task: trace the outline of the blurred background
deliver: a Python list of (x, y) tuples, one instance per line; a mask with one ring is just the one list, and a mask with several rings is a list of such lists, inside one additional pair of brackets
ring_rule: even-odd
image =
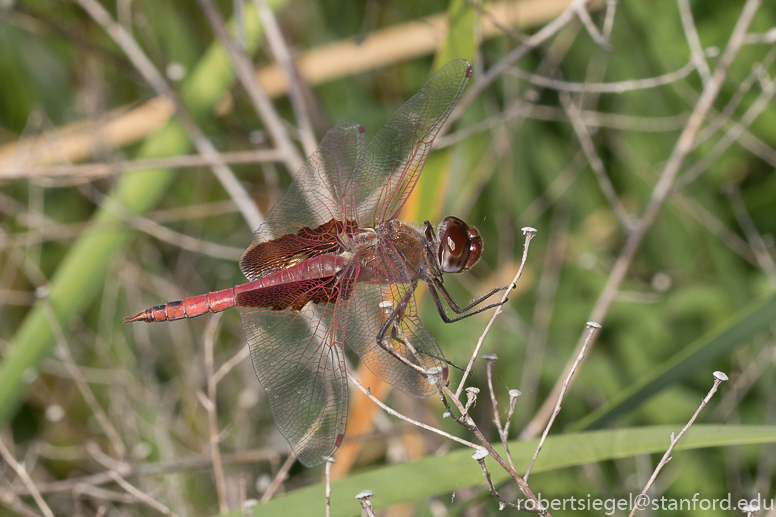
[[(699, 427), (724, 423), (731, 432), (705, 427), (709, 436), (727, 445), (678, 453), (658, 478), (652, 494), (679, 497), (774, 497), (776, 267), (776, 8), (771, 2), (510, 0), (500, 2), (342, 0), (202, 1), (0, 0), (0, 515), (270, 515), (262, 501), (320, 482), (324, 467), (308, 469), (291, 461), (254, 374), (237, 311), (152, 326), (122, 324), (122, 317), (159, 303), (227, 288), (245, 281), (236, 263), (260, 219), (286, 190), (296, 170), (329, 128), (340, 121), (356, 121), (372, 136), (438, 67), (457, 56), (473, 61), (474, 74), (466, 94), (437, 141), (402, 219), (435, 223), (447, 214), (477, 226), (486, 242), (481, 263), (444, 283), (459, 302), (511, 282), (521, 261), (525, 226), (536, 228), (522, 279), (485, 340), (481, 353), (498, 354), (492, 378), (503, 422), (510, 389), (520, 389), (509, 438), (539, 436), (555, 404), (560, 385), (589, 319), (604, 325), (582, 361), (550, 436), (604, 428), (624, 430), (621, 450), (594, 464), (581, 453), (597, 442), (578, 434), (565, 468), (545, 468), (529, 478), (535, 490), (545, 496), (621, 497), (641, 491), (670, 439), (660, 427), (659, 449), (643, 449), (626, 431), (669, 424), (677, 432), (692, 415), (720, 369), (731, 377), (698, 419)], [(375, 503), (386, 515), (496, 515), (498, 508), (471, 459), (459, 471), (455, 464), (436, 463), (425, 485), (388, 467), (434, 455), (438, 461), (460, 447), (400, 422), (351, 389), (349, 426), (333, 477), (344, 479), (372, 468), (394, 494), (380, 499), (379, 486), (362, 486), (332, 507), (334, 515), (353, 515), (361, 511), (352, 497), (362, 488), (376, 491)], [(423, 285), (418, 290), (422, 318), (449, 360), (464, 367), (492, 313), (455, 324), (443, 324)], [(371, 390), (399, 411), (469, 440), (474, 436), (443, 417), (438, 397), (418, 402), (391, 391), (354, 366)], [(483, 389), (471, 416), (494, 443), (498, 443), (482, 360), (468, 384)], [(323, 512), (323, 488), (301, 493), (295, 515)], [(499, 488), (506, 499), (518, 498), (514, 482)], [(764, 434), (752, 440), (741, 424)]]

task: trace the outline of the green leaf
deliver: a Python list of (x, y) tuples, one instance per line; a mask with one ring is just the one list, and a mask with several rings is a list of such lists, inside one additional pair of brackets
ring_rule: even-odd
[[(446, 149), (429, 156), (422, 173), (407, 203), (402, 211), (402, 218), (412, 221), (422, 221), (427, 220), (435, 222), (440, 219), (447, 188), (450, 157), (450, 150)], [(449, 27), (447, 39), (437, 52), (432, 68), (432, 73), (453, 59), (462, 58), (473, 60), (475, 54), (474, 35), (474, 15), (471, 6), (463, 0), (453, 0), (447, 10), (447, 15)]]
[(613, 399), (593, 412), (573, 426), (571, 430), (576, 431), (599, 428), (607, 422), (635, 408), (650, 397), (664, 389), (696, 373), (712, 361), (731, 350), (743, 341), (747, 340), (759, 332), (767, 331), (776, 317), (776, 294), (764, 301), (758, 300), (747, 306), (717, 328), (706, 334), (640, 379), (637, 383), (622, 391)]
[[(438, 457), (429, 457), (418, 461), (385, 467), (353, 475), (332, 483), (331, 516), (339, 517), (360, 515), (361, 509), (354, 496), (363, 490), (371, 490), (375, 493), (371, 500), (376, 510), (485, 483), (479, 464), (471, 458), (471, 450), (463, 449)], [(590, 463), (651, 453), (662, 453), (668, 448), (670, 433), (680, 431), (681, 425), (661, 426), (573, 433), (548, 437), (533, 469), (534, 473), (543, 472)], [(776, 442), (776, 427), (750, 426), (694, 425), (677, 445), (676, 450), (684, 450), (735, 445)], [(324, 484), (317, 484), (284, 495), (254, 509), (254, 515), (263, 517), (286, 516), (304, 517), (322, 515), (324, 506)], [(527, 467), (539, 441), (533, 440), (526, 442), (509, 442), (515, 465)], [(508, 475), (491, 458), (487, 462), (494, 483), (498, 484), (508, 480)], [(232, 516), (237, 517), (241, 512), (232, 512)]]
[(473, 61), (477, 49), (475, 43), (475, 23), (474, 12), (470, 3), (464, 0), (452, 0), (447, 10), (447, 18), (449, 26), (447, 39), (436, 53), (432, 70), (435, 71), (451, 60), (462, 58)]

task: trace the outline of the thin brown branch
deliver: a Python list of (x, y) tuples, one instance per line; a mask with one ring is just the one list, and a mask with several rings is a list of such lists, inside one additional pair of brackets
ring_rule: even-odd
[(566, 378), (563, 380), (562, 389), (559, 395), (554, 411), (543, 432), (541, 438), (525, 474), (524, 478), (527, 483), (534, 464), (541, 450), (554, 421), (561, 409), (562, 401), (576, 369), (583, 360), (587, 348), (592, 341), (594, 334), (602, 327), (597, 323), (592, 321), (587, 323), (588, 334), (583, 347), (573, 364)]
[(520, 379), (522, 391), (526, 395), (520, 407), (526, 414), (531, 414), (534, 408), (547, 344), (547, 338), (552, 318), (554, 303), (557, 292), (564, 259), (570, 238), (568, 232), (572, 211), (570, 204), (561, 202), (554, 205), (545, 254), (537, 287), (537, 293), (529, 332), (527, 340), (522, 372)]
[(2, 439), (0, 439), (0, 455), (2, 455), (3, 459), (17, 474), (45, 517), (54, 517), (53, 513), (43, 498), (40, 492), (26, 470), (25, 466), (17, 461), (8, 449)]
[(592, 0), (573, 0), (563, 12), (530, 37), (508, 55), (495, 64), (486, 72), (471, 86), (449, 118), (446, 127), (452, 127), (453, 123), (458, 120), (475, 99), (500, 76), (531, 51), (545, 42), (573, 20), (577, 18), (576, 11), (581, 8), (585, 8)]
[(264, 503), (269, 501), (282, 484), (288, 477), (288, 473), (293, 465), (296, 461), (296, 457), (293, 452), (290, 452), (285, 461), (273, 479), (270, 485), (262, 497), (261, 502)]
[(57, 354), (66, 366), (76, 386), (112, 445), (114, 451), (122, 460), (126, 454), (126, 449), (120, 436), (101, 406), (74, 361), (63, 331), (49, 300), (44, 298), (43, 305), (51, 330), (57, 341)]
[(0, 504), (4, 505), (17, 512), (24, 517), (40, 517), (40, 513), (37, 512), (20, 499), (17, 495), (9, 491), (4, 488), (0, 487)]
[(212, 377), (214, 383), (218, 383), (225, 376), (236, 366), (250, 355), (250, 348), (247, 346), (243, 346), (235, 355), (223, 364), (219, 368)]
[[(753, 251), (746, 241), (700, 203), (692, 197), (686, 195), (681, 191), (675, 191), (669, 201), (674, 205), (689, 215), (700, 225), (726, 245), (735, 253), (754, 266), (758, 265)], [(658, 176), (651, 163), (641, 158), (625, 140), (615, 136), (613, 140), (617, 143), (612, 148), (616, 155), (634, 171), (641, 173), (645, 180)]]
[(265, 0), (254, 0), (254, 4), (263, 24), (269, 44), (275, 59), (283, 70), (289, 87), (288, 92), (294, 114), (299, 126), (299, 132), (306, 157), (310, 155), (315, 151), (317, 144), (309, 113), (306, 107), (299, 82), (299, 78), (292, 61), (291, 54), (286, 44), (274, 14)]
[(704, 155), (704, 157), (686, 171), (676, 182), (675, 189), (681, 188), (698, 178), (705, 171), (735, 142), (740, 139), (745, 131), (764, 110), (768, 108), (773, 97), (776, 92), (776, 85), (769, 77), (760, 82), (763, 86), (761, 91), (757, 98), (746, 111), (739, 121), (732, 123), (723, 137), (717, 142), (712, 150)]
[[(508, 444), (508, 424), (502, 427), (498, 406), (498, 402), (493, 385), (493, 365), (498, 358), (495, 354), (487, 354), (482, 357), (486, 362), (486, 369), (488, 388), (490, 396), (494, 418), (493, 420), (496, 426), (499, 436), (510, 466), (516, 470)], [(512, 397), (510, 397), (510, 416), (514, 409), (514, 405)]]
[[(464, 140), (469, 137), (492, 129), (519, 117), (548, 121), (569, 123), (570, 119), (564, 109), (558, 107), (531, 103), (523, 100), (514, 103), (504, 111), (472, 125), (435, 139), (434, 149), (444, 148)], [(674, 131), (682, 128), (686, 122), (688, 117), (684, 114), (662, 117), (645, 117), (585, 110), (579, 110), (579, 114), (584, 125), (591, 127), (599, 127), (630, 131), (647, 132), (661, 132)]]
[(127, 504), (132, 504), (136, 503), (140, 500), (133, 495), (130, 494), (87, 485), (79, 485), (73, 492), (74, 497), (79, 498), (82, 496), (87, 496), (96, 499), (119, 502)]
[(745, 40), (745, 44), (749, 45), (752, 44), (765, 44), (769, 45), (775, 43), (776, 43), (776, 28), (772, 28), (764, 33), (751, 33), (747, 34)]
[[(109, 163), (97, 163), (39, 166), (10, 166), (0, 167), (0, 179), (9, 180), (66, 177), (74, 177), (91, 180), (130, 171), (157, 168), (189, 168), (206, 166), (210, 165), (211, 160), (200, 155), (181, 155), (176, 157), (132, 160)], [(221, 160), (225, 163), (244, 164), (274, 162), (280, 162), (282, 158), (279, 152), (273, 149), (260, 149), (252, 151), (242, 151), (221, 153)]]
[(363, 511), (367, 517), (375, 517), (375, 514), (372, 508), (371, 500), (370, 499), (373, 494), (371, 491), (367, 490), (361, 492), (355, 496), (361, 506)]
[(703, 84), (705, 85), (711, 77), (711, 72), (709, 67), (698, 35), (689, 1), (690, 0), (677, 0), (681, 19), (686, 38), (692, 54), (692, 61), (701, 78)]
[(229, 510), (226, 498), (226, 484), (221, 457), (216, 399), (217, 381), (215, 377), (213, 348), (220, 321), (221, 313), (210, 318), (204, 336), (205, 368), (207, 379), (207, 398), (202, 401), (207, 411), (210, 437), (209, 446), (212, 458), (214, 475), (216, 484), (220, 513), (225, 515)]
[(635, 79), (617, 82), (603, 83), (573, 82), (564, 81), (530, 73), (517, 68), (510, 68), (505, 73), (527, 81), (534, 86), (573, 93), (609, 93), (620, 94), (637, 90), (643, 90), (671, 84), (688, 76), (695, 68), (695, 64), (691, 61), (678, 70), (659, 76), (643, 79)]
[(627, 212), (621, 202), (607, 172), (604, 164), (598, 154), (588, 131), (582, 120), (579, 109), (567, 93), (561, 92), (559, 96), (563, 107), (569, 117), (582, 149), (599, 185), (600, 189), (618, 220), (621, 226), (626, 233), (633, 227), (632, 217)]
[(767, 369), (772, 368), (776, 360), (776, 341), (772, 337), (759, 352), (739, 374), (733, 377), (731, 384), (719, 403), (711, 415), (710, 420), (715, 421), (727, 422), (730, 416), (746, 394), (751, 390)]
[(413, 425), (434, 433), (467, 446), (475, 449), (479, 448), (476, 444), (460, 438), (456, 436), (408, 417), (397, 411), (391, 408), (372, 394), (369, 388), (362, 385), (354, 375), (353, 376), (348, 369), (348, 377), (359, 390), (371, 400), (389, 414), (407, 422)]
[(771, 284), (772, 288), (776, 288), (776, 263), (767, 248), (767, 246), (750, 215), (742, 198), (737, 185), (731, 182), (725, 186), (724, 191), (730, 201), (734, 214), (750, 245), (755, 254), (758, 264)]
[(493, 484), (491, 475), (485, 463), (485, 459), (488, 455), (487, 449), (479, 449), (472, 454), (472, 458), (476, 460), (480, 465), (487, 482), (490, 493), (499, 504), (499, 512), (505, 508), (509, 508), (524, 511), (530, 513), (540, 513), (540, 509), (536, 508), (529, 509), (526, 504), (525, 506), (521, 503), (523, 502), (513, 503), (504, 499), (498, 492)]
[(246, 92), (256, 112), (264, 122), (278, 151), (283, 155), (286, 166), (292, 174), (301, 168), (303, 161), (287, 134), (284, 123), (276, 111), (268, 96), (258, 82), (254, 80), (255, 72), (250, 61), (244, 53), (234, 45), (224, 22), (223, 18), (212, 0), (198, 0), (201, 7), (210, 25), (217, 37), (224, 46), (234, 66), (239, 80)]
[[(716, 134), (722, 127), (736, 123), (731, 120), (734, 114), (758, 81), (776, 58), (776, 47), (772, 47), (759, 64), (755, 64), (747, 76), (738, 85), (734, 93), (719, 112), (712, 107), (707, 117), (708, 125), (699, 131), (694, 143), (694, 149), (698, 148)], [(699, 96), (691, 86), (687, 84), (679, 83), (677, 90), (690, 104), (696, 104)]]
[[(49, 225), (38, 227), (28, 232), (15, 233), (8, 236), (0, 234), (0, 247), (6, 248), (17, 247), (25, 247), (44, 242), (65, 240), (75, 238), (85, 234), (115, 231), (124, 227), (127, 222), (135, 222), (137, 228), (166, 242), (180, 247), (184, 240), (190, 251), (200, 252), (209, 248), (209, 242), (192, 238), (155, 223), (172, 222), (234, 213), (239, 210), (231, 200), (214, 202), (156, 211), (148, 214), (142, 219), (132, 212), (126, 220), (93, 222), (89, 221), (67, 224), (57, 224), (53, 222)], [(239, 248), (222, 247), (208, 249), (220, 257), (226, 252), (239, 257)]]
[[(127, 472), (122, 472), (123, 478), (134, 477), (149, 477), (175, 473), (180, 471), (212, 468), (212, 455), (207, 455), (161, 463), (149, 463), (137, 465), (129, 465)], [(104, 485), (113, 481), (108, 470), (94, 474), (38, 484), (37, 489), (43, 494), (51, 493), (70, 492), (82, 484), (94, 486)], [(261, 461), (269, 461), (279, 456), (280, 452), (272, 449), (255, 449), (222, 455), (222, 464), (249, 464)], [(14, 487), (11, 492), (23, 496), (30, 495), (30, 490), (26, 487)]]
[[(466, 408), (462, 405), (457, 395), (452, 392), (447, 386), (441, 386), (440, 397), (447, 410), (452, 419), (474, 434), (482, 445), (476, 449), (485, 449), (489, 455), (495, 459), (499, 464), (516, 482), (520, 490), (532, 503), (534, 508), (539, 509), (538, 513), (544, 517), (549, 517), (550, 515), (546, 509), (542, 507), (541, 503), (528, 484), (497, 452), (472, 419), (466, 412)], [(448, 399), (452, 401), (462, 416), (457, 418), (449, 404)]]
[(333, 458), (329, 457), (325, 461), (325, 517), (330, 517), (331, 513), (331, 466), (335, 461)]
[(612, 47), (608, 40), (598, 29), (591, 18), (589, 13), (585, 6), (582, 6), (577, 9), (576, 13), (588, 33), (596, 44), (598, 45), (607, 52), (611, 52)]
[(168, 507), (152, 498), (128, 482), (120, 475), (114, 471), (110, 471), (109, 474), (114, 481), (127, 491), (127, 492), (146, 504), (164, 515), (167, 515), (176, 516)]
[(713, 235), (717, 237), (735, 253), (753, 265), (758, 266), (757, 260), (754, 251), (750, 245), (717, 217), (704, 207), (702, 203), (691, 197), (683, 195), (682, 193), (676, 193), (672, 199), (672, 202), (692, 217), (698, 223)]
[(237, 260), (242, 254), (243, 249), (206, 241), (176, 232), (149, 219), (135, 214), (109, 196), (103, 195), (95, 191), (94, 195), (99, 201), (100, 206), (137, 229), (162, 241), (196, 253), (200, 253), (219, 258)]

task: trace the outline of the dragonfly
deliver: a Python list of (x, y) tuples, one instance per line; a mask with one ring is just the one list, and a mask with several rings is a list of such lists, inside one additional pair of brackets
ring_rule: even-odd
[(294, 178), (287, 191), (270, 210), (240, 260), (240, 268), (249, 282), (229, 288), (158, 305), (124, 318), (125, 323), (173, 321), (234, 308), (238, 309), (255, 371), (266, 392), (275, 423), (300, 461), (309, 468), (321, 463), (339, 448), (345, 433), (348, 405), (346, 346), (379, 378), (414, 398), (428, 398), (448, 382), (449, 365), (435, 339), (421, 322), (414, 294), (420, 281), (426, 284), (443, 321), (454, 322), (504, 303), (483, 303), (502, 288), (496, 288), (465, 306), (459, 306), (444, 287), (443, 274), (468, 271), (481, 257), (484, 242), (477, 229), (454, 217), (447, 217), (435, 228), (427, 221), (421, 226), (397, 219), (420, 176), (434, 139), (462, 96), (473, 71), (468, 60), (451, 61), (436, 72), (417, 93), (402, 105), (367, 144), (364, 127), (351, 122), (334, 125)]

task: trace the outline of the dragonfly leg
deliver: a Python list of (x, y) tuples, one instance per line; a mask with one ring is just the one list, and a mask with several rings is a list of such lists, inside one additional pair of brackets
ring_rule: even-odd
[[(494, 289), (474, 301), (467, 306), (462, 308), (457, 305), (439, 279), (433, 278), (428, 284), (429, 290), (431, 294), (441, 318), (446, 323), (452, 323), (500, 306), (506, 303), (508, 299), (482, 307), (472, 311), (476, 306), (482, 303), (496, 293), (508, 289), (508, 286)], [(446, 312), (439, 296), (440, 293), (452, 311), (459, 315), (458, 317), (449, 317)]]
[(432, 225), (427, 219), (425, 222), (424, 220), (424, 230), (426, 239), (430, 242), (432, 242), (436, 240), (436, 234)]
[[(428, 370), (425, 366), (425, 362), (421, 357), (421, 353), (439, 360), (442, 360), (422, 351), (418, 351), (410, 342), (403, 333), (399, 324), (404, 315), (404, 311), (414, 291), (414, 285), (413, 288), (408, 290), (402, 297), (399, 303), (393, 309), (378, 333), (376, 340), (380, 347), (398, 360), (404, 363), (418, 372), (423, 375), (428, 375)], [(390, 343), (390, 339), (394, 340), (406, 347), (409, 352), (416, 362), (398, 353)], [(390, 327), (390, 335), (388, 343), (386, 343), (386, 338)]]
[(402, 338), (397, 331), (398, 326), (394, 321), (393, 327), (391, 331), (391, 339), (402, 344), (402, 345), (412, 348), (414, 355), (421, 354), (437, 360), (447, 364), (460, 371), (466, 371), (462, 368), (443, 357), (437, 356), (426, 351), (418, 351), (404, 340)]

